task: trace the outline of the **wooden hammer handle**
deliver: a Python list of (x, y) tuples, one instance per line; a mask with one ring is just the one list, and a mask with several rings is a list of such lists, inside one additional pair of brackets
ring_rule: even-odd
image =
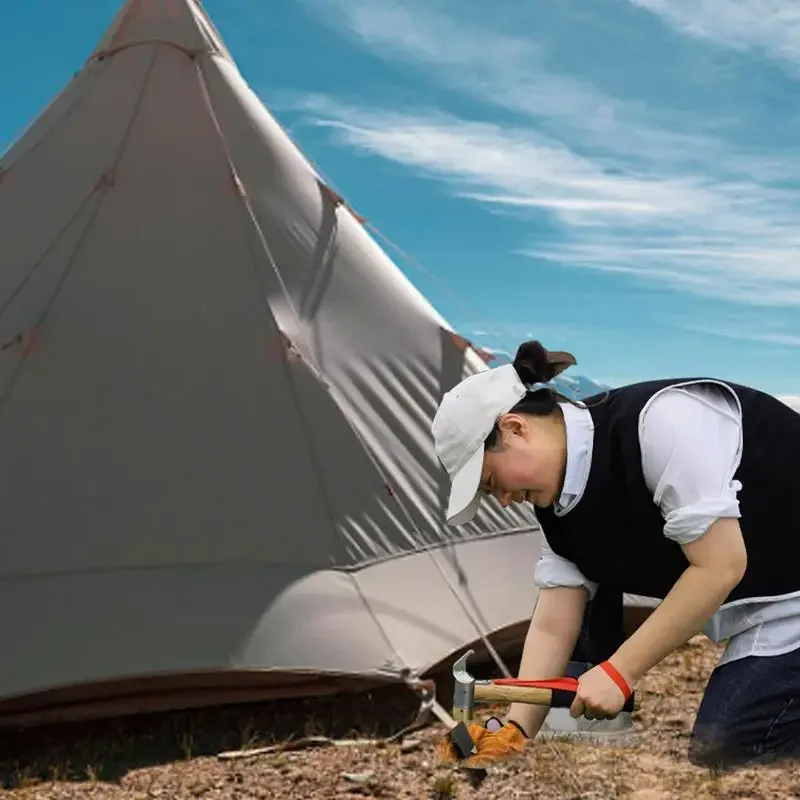
[(476, 701), (509, 703), (517, 702), (551, 707), (553, 693), (551, 689), (544, 688), (476, 683), (474, 687), (474, 697)]
[[(474, 697), (475, 701), (507, 703), (517, 702), (550, 707), (569, 707), (576, 693), (568, 690), (560, 690), (556, 692), (548, 688), (510, 685), (500, 685), (493, 683), (476, 683), (474, 687)], [(641, 701), (637, 694), (628, 699), (623, 707), (623, 711), (629, 712), (638, 710), (641, 706)]]

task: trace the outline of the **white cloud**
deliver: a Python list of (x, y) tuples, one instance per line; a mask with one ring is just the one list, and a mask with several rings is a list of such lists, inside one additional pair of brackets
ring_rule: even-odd
[[(358, 45), (394, 65), (399, 61), (419, 69), (427, 78), (497, 109), (511, 111), (562, 142), (579, 142), (582, 152), (588, 149), (609, 157), (620, 157), (642, 177), (666, 168), (686, 174), (703, 173), (710, 164), (733, 180), (765, 182), (800, 179), (800, 158), (776, 156), (770, 148), (745, 152), (729, 146), (719, 135), (731, 121), (684, 108), (662, 107), (652, 99), (647, 102), (607, 95), (581, 74), (567, 74), (550, 66), (550, 48), (536, 38), (541, 15), (549, 12), (533, 6), (524, 11), (516, 4), (496, 0), (491, 19), (480, 12), (481, 5), (444, 0), (301, 0), (313, 9), (317, 19), (347, 33)], [(688, 21), (697, 5), (711, 33), (718, 13), (724, 11), (744, 30), (779, 29), (784, 22), (794, 33), (783, 31), (790, 41), (796, 36), (800, 49), (800, 11), (779, 0), (628, 0), (635, 4), (685, 16)], [(580, 53), (574, 68), (591, 76), (591, 56)], [(748, 13), (735, 11), (741, 3)], [(474, 20), (469, 17), (470, 8), (478, 15)]]
[[(478, 341), (483, 337), (494, 337), (497, 341), (501, 339), (518, 343), (525, 340), (541, 340), (545, 346), (552, 349), (567, 344), (578, 336), (586, 333), (587, 329), (577, 325), (545, 323), (533, 326), (529, 323), (507, 323), (483, 327), (484, 323), (479, 323), (480, 327), (475, 327), (476, 323), (464, 319), (457, 327), (459, 331), (464, 331), (466, 335)], [(497, 349), (490, 345), (488, 349)]]
[(482, 202), (519, 207), (560, 209), (566, 211), (576, 211), (599, 212), (605, 211), (639, 213), (657, 213), (657, 208), (651, 204), (634, 201), (594, 198), (556, 197), (540, 196), (536, 197), (513, 195), (467, 193), (462, 196)]
[(800, 5), (794, 0), (628, 0), (634, 5), (658, 15), (679, 30), (694, 37), (717, 43), (739, 50), (755, 49), (782, 60), (796, 64), (800, 62)]
[(467, 121), (440, 113), (409, 115), (397, 112), (364, 109), (334, 103), (322, 98), (307, 98), (304, 105), (318, 114), (317, 124), (334, 129), (341, 140), (351, 145), (452, 181), (464, 196), (484, 202), (523, 207), (539, 206), (563, 213), (565, 221), (588, 224), (599, 215), (651, 219), (680, 218), (688, 212), (719, 210), (729, 201), (708, 191), (699, 179), (677, 176), (672, 179), (638, 177), (615, 172), (597, 161), (577, 154), (559, 142), (534, 131), (488, 123)]
[[(547, 48), (536, 38), (535, 12), (527, 11), (530, 26), (503, 24), (502, 1), (493, 17), (468, 18), (479, 6), (432, 0), (307, 0), (329, 23), (347, 31), (361, 46), (394, 63), (399, 60), (422, 69), (435, 82), (478, 99), (491, 108), (515, 112), (515, 124), (498, 125), (415, 109), (388, 111), (309, 97), (305, 107), (345, 145), (412, 167), (420, 174), (443, 181), (455, 195), (524, 219), (541, 218), (556, 223), (557, 235), (516, 244), (515, 251), (570, 267), (626, 274), (701, 295), (764, 305), (797, 305), (800, 298), (800, 190), (786, 188), (788, 179), (800, 178), (800, 159), (767, 151), (743, 150), (720, 138), (706, 116), (606, 96), (586, 80), (549, 69)], [(789, 43), (796, 13), (767, 0), (741, 0), (723, 23), (733, 41), (735, 31), (763, 37), (783, 26)], [(719, 0), (629, 0), (700, 32), (712, 29), (727, 4)]]
[(560, 226), (559, 237), (518, 248), (518, 252), (571, 267), (629, 274), (699, 294), (765, 305), (797, 305), (800, 301), (800, 192), (704, 175), (653, 169), (647, 176), (626, 168), (615, 159), (583, 156), (536, 131), (461, 120), (441, 113), (411, 114), (341, 105), (322, 98), (307, 98), (305, 107), (344, 144), (411, 167), (424, 175), (445, 181), (455, 194), (489, 204), (545, 213)]
[(416, 61), (455, 67), (471, 66), (491, 76), (501, 64), (504, 70), (514, 63), (523, 69), (541, 55), (540, 50), (527, 38), (492, 31), (484, 25), (473, 26), (457, 20), (439, 3), (440, 8), (431, 0), (424, 3), (402, 2), (395, 0), (305, 0), (320, 14), (325, 15), (332, 24), (345, 27), (363, 43), (393, 57), (401, 56)]
[[(795, 320), (796, 314), (792, 311), (780, 314), (778, 309), (770, 309), (766, 314), (763, 309), (753, 308), (748, 309), (739, 307), (734, 311), (726, 311), (723, 307), (719, 309), (709, 308), (705, 309), (702, 315), (670, 312), (658, 316), (655, 322), (678, 330), (701, 334), (705, 337), (711, 337), (770, 346), (763, 349), (781, 358), (794, 355), (786, 351), (794, 349), (795, 353), (800, 352), (800, 334)], [(699, 350), (703, 349), (702, 342), (696, 342), (695, 346)]]
[(800, 335), (782, 332), (759, 331), (745, 327), (716, 327), (708, 325), (690, 324), (685, 324), (681, 326), (686, 330), (732, 339), (743, 340), (792, 347), (800, 347)]
[(659, 110), (649, 104), (609, 97), (584, 78), (554, 70), (548, 66), (548, 48), (534, 38), (540, 11), (531, 9), (524, 18), (525, 37), (510, 31), (511, 23), (502, 26), (501, 0), (496, 5), (497, 12), (490, 21), (482, 14), (474, 21), (467, 18), (469, 4), (427, 0), (303, 0), (334, 27), (345, 30), (359, 45), (392, 62), (399, 60), (422, 69), (443, 86), (463, 92), (497, 108), (508, 110), (580, 137), (581, 143), (649, 161), (654, 150), (664, 159), (680, 164), (719, 156), (719, 142), (701, 132), (710, 125), (704, 116), (671, 110), (664, 125), (653, 124)]

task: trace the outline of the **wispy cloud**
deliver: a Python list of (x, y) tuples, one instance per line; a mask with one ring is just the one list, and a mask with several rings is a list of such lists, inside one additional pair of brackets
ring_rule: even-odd
[(439, 113), (407, 115), (397, 112), (345, 106), (322, 98), (308, 98), (304, 106), (315, 114), (317, 124), (331, 129), (340, 142), (406, 165), (448, 183), (456, 194), (485, 203), (544, 211), (561, 227), (558, 236), (516, 249), (520, 253), (572, 267), (628, 274), (711, 297), (725, 297), (758, 305), (800, 304), (800, 192), (680, 173), (642, 176), (599, 158), (586, 158), (535, 131), (467, 121)]
[(790, 63), (800, 64), (800, 6), (793, 0), (628, 0), (634, 5), (658, 15), (682, 32), (698, 38), (740, 50), (757, 50)]
[[(472, 118), (421, 109), (388, 110), (317, 97), (307, 98), (305, 108), (343, 144), (409, 166), (421, 174), (444, 182), (454, 194), (492, 208), (553, 225), (551, 233), (511, 247), (517, 252), (572, 268), (618, 273), (705, 296), (765, 305), (796, 305), (800, 299), (800, 187), (789, 182), (800, 178), (800, 158), (728, 142), (704, 115), (607, 95), (582, 77), (552, 70), (544, 42), (517, 34), (499, 12), (491, 20), (470, 18), (465, 6), (385, 0), (305, 0), (376, 55), (426, 69), (434, 81), (479, 100), (487, 107), (514, 113), (501, 123), (487, 122), (491, 115), (473, 112)], [(699, 6), (710, 21), (723, 0), (630, 0), (657, 13), (685, 13)], [(744, 30), (750, 18), (741, 13), (736, 24)], [(515, 28), (537, 31), (535, 23)]]
[(800, 348), (800, 335), (774, 332), (761, 332), (733, 327), (727, 328), (720, 328), (695, 324), (682, 326), (687, 330), (714, 336), (747, 341), (760, 342), (782, 346), (795, 347)]
[[(553, 347), (557, 345), (565, 345), (574, 340), (580, 334), (587, 332), (586, 328), (576, 325), (546, 323), (537, 325), (512, 323), (504, 323), (501, 330), (493, 325), (483, 327), (484, 323), (473, 323), (468, 320), (464, 320), (458, 326), (465, 334), (478, 340), (482, 340), (486, 337), (496, 337), (500, 334), (509, 341), (518, 342), (537, 339), (544, 342), (546, 346)], [(492, 345), (487, 346), (492, 350)]]
[(405, 3), (392, 0), (304, 0), (333, 24), (346, 27), (360, 42), (379, 49), (392, 58), (399, 56), (412, 61), (461, 68), (465, 66), (483, 70), (483, 74), (494, 75), (501, 64), (503, 70), (516, 65), (522, 70), (538, 59), (540, 52), (535, 44), (526, 38), (495, 32), (480, 24), (476, 25), (454, 18), (439, 2)]
[(772, 346), (768, 349), (773, 353), (780, 352), (787, 355), (790, 350), (800, 353), (800, 334), (797, 322), (797, 312), (792, 309), (788, 310), (771, 309), (767, 315), (759, 309), (738, 307), (734, 310), (729, 310), (724, 307), (718, 306), (704, 309), (702, 313), (665, 311), (655, 315), (658, 323), (678, 331), (701, 334), (705, 337), (710, 337), (754, 344), (764, 344)]
[(307, 97), (303, 105), (317, 114), (317, 124), (334, 129), (343, 142), (452, 181), (462, 195), (483, 202), (520, 207), (540, 207), (552, 209), (576, 224), (590, 224), (600, 215), (642, 217), (646, 219), (679, 217), (687, 212), (719, 205), (724, 200), (705, 190), (702, 179), (677, 176), (672, 179), (640, 177), (610, 169), (602, 161), (580, 156), (558, 141), (533, 130), (465, 120), (444, 113), (410, 114), (344, 105), (320, 97)]
[[(481, 13), (470, 19), (469, 4), (411, 0), (302, 0), (332, 26), (347, 33), (359, 45), (388, 60), (402, 62), (424, 70), (439, 83), (496, 107), (537, 121), (543, 131), (580, 136), (583, 145), (624, 152), (629, 159), (640, 155), (648, 160), (655, 147), (662, 158), (682, 163), (716, 153), (719, 143), (702, 132), (713, 127), (703, 115), (670, 109), (668, 129), (652, 122), (659, 117), (659, 109), (648, 103), (609, 96), (579, 74), (567, 74), (549, 67), (550, 48), (527, 32), (539, 28), (544, 10), (531, 10), (520, 23), (502, 0), (498, 0), (491, 22)], [(516, 26), (527, 31), (524, 37), (512, 31)], [(675, 127), (676, 115), (683, 124)]]

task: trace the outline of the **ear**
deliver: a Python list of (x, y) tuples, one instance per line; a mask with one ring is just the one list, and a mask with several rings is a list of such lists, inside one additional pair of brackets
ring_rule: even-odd
[(528, 421), (521, 415), (513, 413), (509, 413), (502, 416), (498, 422), (498, 426), (500, 433), (512, 436), (523, 436), (528, 428)]
[(558, 375), (569, 367), (577, 364), (577, 360), (571, 353), (564, 351), (548, 351), (547, 356), (547, 361), (553, 368), (554, 372), (554, 376)]

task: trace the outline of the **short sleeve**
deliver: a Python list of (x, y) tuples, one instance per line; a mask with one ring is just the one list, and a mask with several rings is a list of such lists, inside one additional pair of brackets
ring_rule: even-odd
[(738, 399), (731, 389), (721, 384), (704, 383), (670, 388), (656, 395), (640, 416), (639, 432), (645, 481), (665, 519), (664, 535), (681, 544), (697, 540), (719, 517), (740, 517), (737, 493), (742, 487), (733, 477), (740, 463), (742, 452), (742, 419)]

